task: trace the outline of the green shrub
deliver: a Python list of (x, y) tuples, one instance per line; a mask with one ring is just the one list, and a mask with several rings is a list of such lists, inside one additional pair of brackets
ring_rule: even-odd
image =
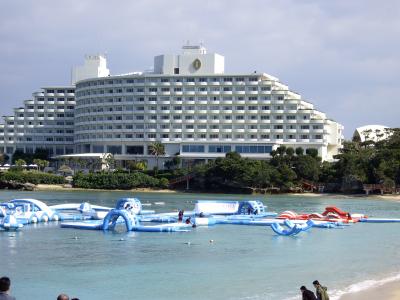
[(65, 182), (64, 177), (52, 174), (42, 172), (34, 171), (20, 171), (14, 170), (16, 171), (11, 171), (5, 172), (0, 174), (0, 180), (7, 181), (15, 181), (21, 183), (44, 184), (64, 184)]
[(151, 188), (163, 188), (168, 186), (168, 180), (165, 178), (158, 179), (140, 172), (130, 173), (132, 174), (115, 172), (113, 173), (105, 172), (100, 173), (91, 173), (87, 174), (79, 173), (74, 176), (73, 182), (75, 187), (83, 188), (100, 189), (121, 189), (144, 188), (146, 187)]

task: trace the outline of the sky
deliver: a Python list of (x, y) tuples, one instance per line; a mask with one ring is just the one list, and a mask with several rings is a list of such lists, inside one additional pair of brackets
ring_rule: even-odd
[(345, 137), (350, 138), (355, 128), (369, 124), (380, 124), (392, 127), (400, 127), (400, 83), (400, 1), (338, 0), (333, 1), (293, 0), (252, 0), (240, 1), (205, 0), (199, 1), (177, 0), (122, 0), (114, 1), (92, 0), (1, 0), (0, 8), (0, 115), (13, 115), (13, 108), (22, 106), (23, 102), (42, 87), (56, 85), (69, 85), (72, 65), (82, 65), (84, 54), (106, 53), (111, 75), (149, 69), (153, 64), (153, 56), (165, 53), (180, 53), (182, 45), (189, 41), (193, 43), (202, 42), (209, 52), (216, 52), (225, 56), (225, 72), (264, 72), (277, 77), (318, 109), (345, 126)]

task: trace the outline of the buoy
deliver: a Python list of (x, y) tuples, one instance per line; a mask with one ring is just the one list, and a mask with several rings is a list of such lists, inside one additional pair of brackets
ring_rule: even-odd
[(120, 238), (119, 241), (126, 241), (122, 238)]
[(215, 241), (212, 239), (208, 242), (213, 243)]

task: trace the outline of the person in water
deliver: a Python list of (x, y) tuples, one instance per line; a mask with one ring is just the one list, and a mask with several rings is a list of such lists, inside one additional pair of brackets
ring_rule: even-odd
[(182, 222), (183, 220), (184, 211), (183, 210), (179, 210), (178, 215), (178, 222)]
[(301, 285), (300, 290), (302, 294), (302, 300), (317, 300), (317, 298), (316, 298), (314, 293), (306, 288), (305, 286), (302, 286)]
[(317, 300), (329, 300), (329, 297), (327, 291), (327, 287), (322, 286), (317, 279), (313, 283), (314, 287), (316, 288), (316, 292)]
[(59, 296), (58, 294), (57, 300), (69, 300), (69, 296), (65, 294), (60, 294)]
[(0, 300), (15, 300), (15, 297), (13, 297), (9, 295), (11, 282), (9, 278), (7, 277), (1, 277), (0, 280)]

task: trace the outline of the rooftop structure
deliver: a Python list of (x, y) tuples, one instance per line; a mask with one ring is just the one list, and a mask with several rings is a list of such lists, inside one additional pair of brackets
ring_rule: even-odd
[(381, 140), (383, 140), (389, 137), (390, 133), (388, 130), (390, 128), (382, 125), (366, 125), (361, 127), (356, 128), (356, 129), (353, 134), (353, 140), (356, 140), (361, 142), (370, 141), (377, 142)]

